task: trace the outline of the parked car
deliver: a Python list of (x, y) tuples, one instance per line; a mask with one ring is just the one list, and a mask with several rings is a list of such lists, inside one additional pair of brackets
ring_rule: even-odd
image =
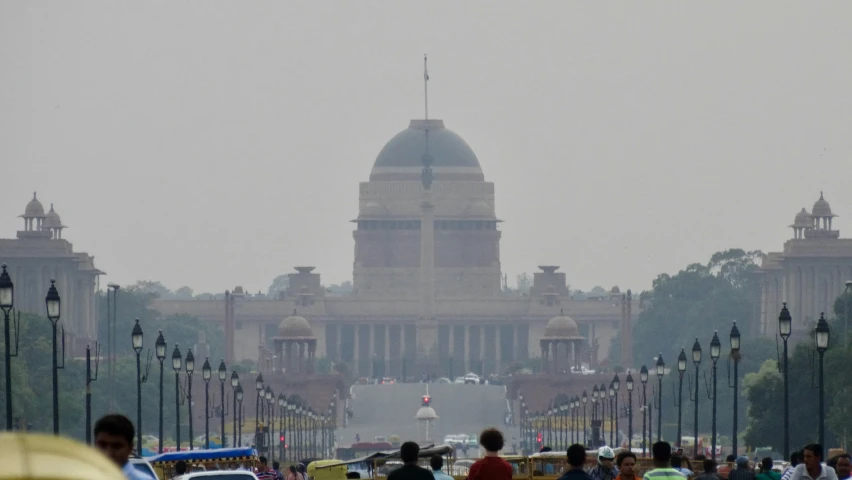
[(467, 384), (479, 384), (480, 382), (480, 377), (474, 373), (468, 373), (464, 378), (464, 383)]

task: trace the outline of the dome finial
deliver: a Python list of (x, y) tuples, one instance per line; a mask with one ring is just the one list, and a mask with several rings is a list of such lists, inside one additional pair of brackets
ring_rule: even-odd
[(35, 190), (33, 193), (33, 200), (37, 200), (37, 193)]

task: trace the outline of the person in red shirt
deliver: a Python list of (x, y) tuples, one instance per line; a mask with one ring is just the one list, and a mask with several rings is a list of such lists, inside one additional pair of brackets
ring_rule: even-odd
[(486, 451), (484, 458), (476, 461), (470, 468), (467, 480), (511, 480), (513, 472), (512, 466), (507, 462), (498, 456), (498, 452), (504, 448), (504, 438), (501, 432), (495, 428), (490, 428), (485, 430), (480, 434), (479, 443)]

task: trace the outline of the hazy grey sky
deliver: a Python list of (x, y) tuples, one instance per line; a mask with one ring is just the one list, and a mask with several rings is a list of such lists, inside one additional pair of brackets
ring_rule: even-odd
[(374, 158), (387, 140), (423, 114), (422, 54), (430, 55), (430, 116), (441, 119), (472, 146), (497, 193), (497, 214), (503, 220), (502, 265), (511, 278), (540, 264), (560, 264), (573, 287), (612, 286), (645, 290), (658, 273), (671, 272), (729, 246), (777, 251), (791, 234), (787, 228), (802, 205), (810, 209), (822, 189), (833, 207), (842, 236), (852, 236), (852, 27), (852, 2), (568, 2), (423, 1), (187, 2), (4, 1), (0, 3), (0, 159), (3, 177), (0, 236), (11, 238), (22, 225), (19, 215), (35, 189), (46, 206), (54, 201), (76, 250), (88, 251), (113, 282), (159, 279), (173, 289), (187, 284), (197, 291), (222, 291), (239, 283), (254, 292), (296, 265), (316, 265), (328, 284), (351, 278), (353, 247), (351, 220), (357, 215), (358, 182), (367, 180)]

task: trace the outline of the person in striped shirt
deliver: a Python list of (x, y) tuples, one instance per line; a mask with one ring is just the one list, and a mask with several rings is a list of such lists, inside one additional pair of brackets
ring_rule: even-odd
[(270, 470), (268, 466), (267, 459), (264, 455), (259, 458), (259, 464), (256, 475), (259, 480), (276, 480), (277, 477), (274, 471)]
[(653, 444), (652, 451), (654, 469), (645, 473), (643, 480), (680, 480), (687, 479), (685, 475), (679, 471), (671, 467), (671, 463), (672, 451), (671, 446), (668, 442), (660, 441)]

